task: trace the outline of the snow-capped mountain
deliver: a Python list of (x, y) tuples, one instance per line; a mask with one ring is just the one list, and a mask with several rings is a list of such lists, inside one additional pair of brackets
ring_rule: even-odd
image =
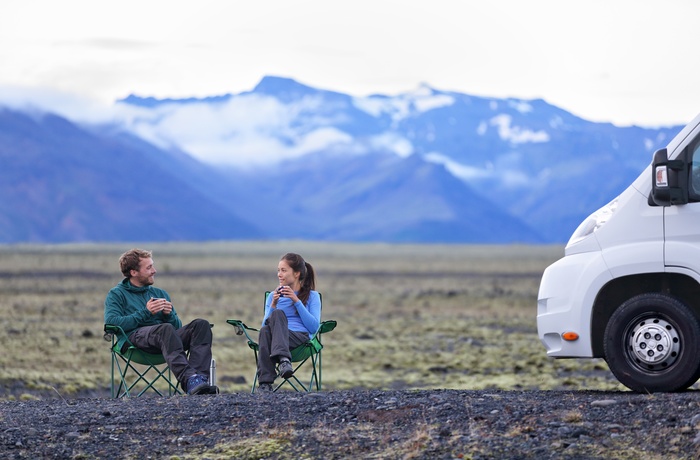
[[(0, 169), (3, 181), (16, 187), (0, 186), (0, 201), (11, 219), (0, 220), (0, 241), (53, 241), (133, 239), (133, 232), (111, 224), (109, 233), (91, 231), (87, 220), (77, 227), (64, 223), (76, 221), (75, 213), (104, 214), (107, 223), (136, 209), (154, 208), (161, 224), (173, 218), (178, 224), (140, 239), (304, 238), (329, 240), (497, 243), (564, 242), (582, 219), (618, 194), (648, 165), (653, 151), (665, 145), (682, 127), (653, 128), (623, 127), (589, 122), (540, 100), (482, 98), (424, 87), (403, 95), (358, 97), (312, 88), (289, 79), (267, 76), (252, 91), (198, 99), (161, 100), (133, 95), (115, 103), (111, 125), (72, 122), (54, 115), (35, 116), (7, 108), (0, 114), (0, 160), (9, 166)], [(129, 197), (130, 187), (124, 187), (125, 200), (107, 199), (114, 192), (101, 191), (113, 181), (129, 184), (128, 168), (143, 168), (142, 161), (157, 180), (151, 193)], [(41, 200), (50, 205), (56, 220), (46, 223), (55, 231), (38, 231), (32, 214)], [(80, 200), (55, 202), (55, 192), (66, 186), (57, 171), (69, 178), (74, 198), (85, 194), (95, 201), (89, 206)], [(46, 162), (47, 168), (17, 167), (30, 143), (35, 162)], [(27, 181), (45, 183), (52, 196), (26, 195)], [(161, 176), (178, 184), (175, 189), (162, 183)], [(64, 232), (56, 233), (56, 222), (62, 222)], [(90, 142), (73, 142), (84, 135)], [(142, 212), (139, 218), (149, 220), (148, 213)]]

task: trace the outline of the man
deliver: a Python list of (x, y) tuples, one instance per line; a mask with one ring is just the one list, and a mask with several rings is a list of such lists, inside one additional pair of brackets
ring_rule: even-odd
[[(162, 354), (182, 387), (188, 394), (218, 394), (218, 387), (209, 384), (208, 377), (212, 355), (211, 349), (212, 335), (210, 323), (203, 319), (197, 319), (183, 327), (167, 292), (153, 286), (156, 272), (151, 251), (133, 249), (122, 254), (119, 260), (121, 271), (125, 278), (116, 286), (110, 290), (106, 298), (104, 316), (105, 324), (120, 326), (124, 331), (133, 345), (149, 353)], [(125, 348), (126, 338), (120, 338), (119, 347)], [(185, 353), (189, 349), (189, 359)]]

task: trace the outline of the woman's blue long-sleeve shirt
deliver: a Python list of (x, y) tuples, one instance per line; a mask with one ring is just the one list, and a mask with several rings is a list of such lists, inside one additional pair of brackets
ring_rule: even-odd
[[(320, 294), (316, 291), (311, 290), (306, 306), (300, 300), (294, 304), (289, 297), (279, 297), (277, 304), (277, 309), (282, 310), (288, 318), (288, 330), (308, 333), (310, 338), (317, 330), (320, 324), (321, 310), (321, 301)], [(271, 304), (274, 296), (271, 294), (266, 298), (265, 312), (262, 323), (264, 325), (272, 310)]]

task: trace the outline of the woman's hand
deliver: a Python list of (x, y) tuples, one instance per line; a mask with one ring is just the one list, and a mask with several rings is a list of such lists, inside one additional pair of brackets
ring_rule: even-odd
[(280, 297), (280, 290), (281, 286), (276, 289), (272, 291), (273, 299), (271, 303), (271, 308), (275, 309), (277, 305), (277, 303)]
[(276, 291), (277, 295), (278, 293), (278, 298), (281, 297), (287, 297), (291, 299), (293, 303), (295, 303), (300, 300), (299, 299), (293, 289), (289, 286), (284, 285), (279, 287)]

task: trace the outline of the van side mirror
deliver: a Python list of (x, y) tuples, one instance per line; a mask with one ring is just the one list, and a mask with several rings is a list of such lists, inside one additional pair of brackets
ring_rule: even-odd
[(688, 204), (688, 175), (686, 162), (682, 159), (672, 160), (668, 160), (667, 148), (663, 148), (655, 152), (653, 156), (652, 167), (652, 193), (651, 197), (654, 204), (661, 206)]

